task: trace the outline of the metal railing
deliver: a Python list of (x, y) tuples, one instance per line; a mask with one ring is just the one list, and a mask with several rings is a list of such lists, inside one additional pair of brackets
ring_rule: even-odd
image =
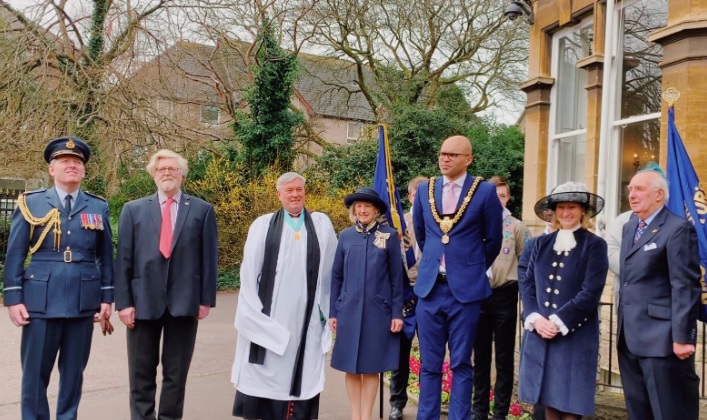
[(21, 190), (5, 189), (0, 190), (0, 267), (4, 267), (10, 228), (13, 212), (17, 204), (17, 199), (22, 192)]
[[(600, 337), (603, 338), (607, 330), (601, 329), (602, 323), (606, 322), (606, 318), (601, 314), (606, 314), (607, 311), (601, 311), (608, 307), (608, 320), (609, 324), (608, 333), (608, 361), (606, 369), (602, 368), (601, 351), (601, 343), (600, 346), (600, 356), (598, 360), (597, 370), (599, 378), (595, 385), (622, 390), (623, 386), (613, 380), (614, 370), (614, 354), (617, 352), (615, 339), (617, 331), (616, 332), (614, 304), (606, 302), (601, 302), (599, 310), (600, 333)], [(695, 357), (696, 367), (699, 373), (700, 379), (700, 399), (707, 400), (707, 365), (707, 324), (698, 321), (698, 330), (701, 330), (701, 342), (697, 342)], [(518, 309), (519, 317), (517, 343), (517, 348), (518, 356), (520, 351), (523, 332), (523, 323), (521, 315), (522, 305), (519, 298)]]
[[(608, 307), (609, 311), (608, 357), (608, 369), (606, 375), (600, 375), (601, 378), (607, 378), (596, 381), (598, 386), (602, 386), (619, 389), (624, 389), (621, 384), (612, 383), (613, 371), (613, 355), (616, 350), (616, 344), (614, 339), (616, 336), (616, 326), (614, 321), (615, 317), (614, 304), (612, 303), (600, 302), (600, 315), (602, 308)], [(700, 372), (700, 398), (707, 401), (707, 381), (705, 381), (707, 370), (707, 365), (705, 361), (707, 346), (707, 324), (698, 321), (698, 330), (701, 329), (701, 341), (696, 344), (695, 360), (696, 366)], [(602, 369), (600, 359), (598, 369)], [(604, 320), (600, 316), (600, 325)], [(699, 354), (699, 361), (697, 357)]]

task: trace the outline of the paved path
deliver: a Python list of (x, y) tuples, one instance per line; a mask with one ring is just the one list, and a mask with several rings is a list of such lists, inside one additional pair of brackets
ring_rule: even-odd
[[(211, 314), (199, 327), (195, 352), (187, 384), (184, 420), (198, 419), (211, 420), (232, 418), (231, 412), (235, 391), (229, 379), (235, 350), (236, 335), (233, 323), (237, 299), (237, 293), (218, 294), (216, 309), (212, 309)], [(79, 418), (112, 420), (129, 419), (127, 361), (125, 335), (125, 328), (114, 313), (112, 320), (116, 330), (112, 336), (103, 337), (96, 326), (91, 356), (85, 375), (82, 399), (79, 410)], [(19, 350), (20, 345), (21, 329), (11, 324), (4, 309), (0, 315), (0, 358), (2, 365), (0, 372), (0, 420), (15, 420), (21, 418), (19, 405), (21, 373)], [(350, 418), (343, 373), (328, 368), (325, 389), (321, 396), (320, 420), (344, 420)], [(55, 368), (49, 388), (50, 407), (55, 410), (58, 380), (58, 374)], [(405, 411), (405, 419), (415, 419), (416, 407), (412, 404)], [(384, 407), (386, 420), (388, 414), (387, 389)], [(373, 414), (378, 415), (378, 401)]]

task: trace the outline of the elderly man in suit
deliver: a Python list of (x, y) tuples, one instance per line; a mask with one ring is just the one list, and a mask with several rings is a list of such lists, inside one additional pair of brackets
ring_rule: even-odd
[[(162, 419), (182, 419), (186, 380), (193, 353), (199, 320), (206, 318), (216, 301), (217, 275), (217, 229), (214, 210), (209, 203), (184, 193), (180, 187), (188, 171), (187, 160), (170, 150), (160, 150), (152, 156), (146, 169), (153, 178), (158, 189), (156, 194), (127, 203), (123, 208), (120, 219), (115, 285), (116, 305), (121, 321), (127, 326), (128, 368), (130, 388), (131, 419), (155, 419), (156, 370), (161, 359), (163, 379), (158, 417)], [(160, 360), (160, 343), (162, 339), (162, 354)]]
[(467, 168), (473, 161), (471, 140), (462, 136), (454, 136), (444, 140), (439, 153), (439, 167), (443, 176), (420, 184), (415, 198), (413, 218), (416, 238), (422, 254), (414, 289), (419, 298), (416, 311), (422, 364), (418, 419), (440, 419), (442, 365), (448, 343), (450, 354), (450, 365), (453, 375), (449, 411), (449, 420), (469, 419), (471, 415), (471, 397), (473, 378), (471, 355), (482, 301), (492, 293), (486, 272), (502, 248), (502, 207), (493, 185), (467, 174)]
[(635, 215), (624, 225), (621, 249), (620, 290), (618, 317), (618, 348), (619, 364), (629, 416), (635, 420), (664, 419), (681, 419), (696, 420), (698, 416), (698, 378), (695, 372), (694, 359), (696, 336), (696, 323), (701, 291), (697, 235), (691, 223), (671, 213), (665, 206), (668, 196), (667, 182), (661, 174), (652, 170), (647, 170), (636, 173), (629, 185), (629, 203)]
[[(56, 417), (61, 420), (76, 419), (81, 393), (83, 375), (90, 353), (94, 318), (106, 321), (110, 316), (113, 297), (113, 249), (107, 202), (101, 198), (79, 189), (86, 172), (84, 165), (90, 159), (90, 148), (86, 143), (76, 137), (63, 137), (51, 141), (45, 148), (44, 157), (49, 164), (49, 174), (54, 178), (54, 187), (25, 193), (20, 197), (12, 219), (4, 273), (4, 302), (12, 322), (22, 329), (21, 347), (22, 377), (21, 415), (23, 419), (50, 419), (47, 395), (47, 388), (58, 353), (60, 378)], [(30, 257), (29, 266), (24, 266), (28, 253)]]

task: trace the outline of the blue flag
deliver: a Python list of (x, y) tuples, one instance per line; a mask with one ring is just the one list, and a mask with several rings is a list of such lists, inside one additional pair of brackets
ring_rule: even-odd
[(409, 238), (405, 235), (406, 227), (400, 196), (395, 184), (392, 169), (389, 145), (387, 133), (387, 128), (381, 124), (378, 126), (379, 138), (379, 144), (373, 186), (380, 197), (388, 206), (388, 210), (385, 216), (388, 221), (389, 225), (397, 230), (400, 238), (404, 241), (406, 252), (405, 252), (407, 267), (413, 267), (416, 261), (413, 248)]
[[(667, 178), (669, 185), (669, 198), (667, 206), (672, 212), (680, 216), (684, 215), (686, 219), (694, 225), (698, 236), (700, 263), (703, 274), (707, 264), (707, 232), (705, 224), (707, 217), (707, 200), (701, 187), (694, 168), (688, 155), (674, 121), (674, 107), (669, 107), (668, 114)], [(702, 294), (701, 299), (702, 307), (698, 318), (707, 323), (707, 289), (705, 285), (704, 274), (701, 278)]]

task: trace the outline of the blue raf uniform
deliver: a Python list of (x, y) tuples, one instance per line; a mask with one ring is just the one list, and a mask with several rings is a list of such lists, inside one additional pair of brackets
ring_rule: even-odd
[[(113, 250), (108, 205), (104, 199), (80, 190), (73, 192), (74, 200), (69, 213), (61, 201), (56, 187), (25, 193), (20, 197), (12, 218), (4, 276), (4, 306), (24, 304), (29, 315), (28, 324), (23, 326), (21, 352), (23, 374), (22, 387), (22, 419), (50, 419), (46, 390), (57, 354), (59, 352), (60, 384), (57, 405), (57, 419), (75, 419), (81, 394), (83, 372), (89, 357), (93, 326), (93, 316), (99, 311), (101, 303), (113, 303)], [(91, 154), (87, 144), (78, 139), (65, 137), (51, 141), (44, 152), (47, 162), (61, 155), (76, 155), (86, 162)], [(29, 265), (25, 268), (27, 254), (31, 255)]]

